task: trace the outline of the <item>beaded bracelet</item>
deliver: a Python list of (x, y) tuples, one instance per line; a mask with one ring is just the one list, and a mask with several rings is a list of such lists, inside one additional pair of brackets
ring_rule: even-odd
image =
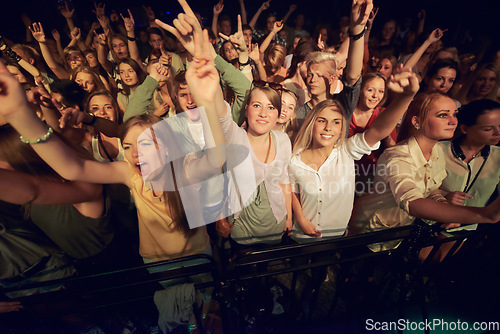
[(34, 140), (27, 140), (22, 136), (20, 136), (20, 140), (25, 144), (29, 144), (28, 145), (32, 144), (36, 144), (44, 142), (48, 140), (53, 133), (54, 132), (52, 127), (49, 126), (48, 129), (47, 133), (41, 137)]

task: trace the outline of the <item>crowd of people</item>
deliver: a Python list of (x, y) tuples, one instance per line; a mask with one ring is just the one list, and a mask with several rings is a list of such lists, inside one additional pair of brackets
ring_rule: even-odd
[[(148, 27), (136, 27), (132, 11), (119, 15), (101, 3), (94, 3), (95, 22), (86, 28), (76, 26), (78, 12), (64, 2), (59, 9), (66, 21), (71, 43), (64, 45), (58, 30), (44, 31), (44, 22), (33, 22), (25, 15), (26, 39), (14, 41), (1, 35), (0, 94), (0, 288), (117, 268), (139, 262), (149, 263), (197, 254), (213, 255), (220, 262), (228, 259), (220, 255), (229, 248), (235, 254), (284, 242), (307, 243), (412, 224), (415, 218), (450, 229), (475, 229), (478, 224), (494, 224), (500, 220), (500, 148), (500, 49), (489, 60), (442, 43), (446, 29), (428, 26), (424, 10), (418, 13), (415, 27), (399, 28), (396, 19), (387, 20), (378, 34), (370, 33), (379, 11), (370, 0), (353, 0), (350, 14), (339, 21), (337, 30), (319, 23), (314, 34), (304, 28), (305, 17), (294, 3), (281, 19), (269, 10), (270, 0), (263, 3), (249, 22), (244, 1), (240, 0), (240, 14), (225, 15), (223, 0), (214, 5), (211, 26), (202, 26), (200, 15), (183, 0), (178, 0), (184, 11), (172, 22), (159, 21), (150, 7), (143, 8), (149, 20)], [(14, 298), (44, 291), (29, 289), (0, 299), (0, 312), (19, 311), (23, 306)], [(368, 246), (373, 252), (397, 247), (397, 241)], [(211, 290), (202, 291), (204, 313), (211, 303)], [(195, 315), (178, 322), (196, 330)], [(435, 260), (443, 259), (450, 247), (442, 247)], [(165, 289), (178, 288), (177, 282), (162, 282)], [(313, 274), (324, 280), (326, 269)], [(191, 282), (203, 281), (204, 277), (190, 277)], [(430, 252), (424, 248), (420, 257), (425, 258)], [(173, 267), (167, 264), (154, 270)], [(260, 31), (259, 21), (266, 22)]]

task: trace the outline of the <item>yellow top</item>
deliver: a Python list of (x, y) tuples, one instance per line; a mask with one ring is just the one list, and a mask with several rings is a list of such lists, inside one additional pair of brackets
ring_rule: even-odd
[(139, 251), (142, 257), (148, 259), (157, 261), (171, 259), (201, 253), (208, 247), (209, 239), (205, 226), (199, 227), (194, 235), (190, 237), (184, 236), (182, 232), (176, 228), (176, 223), (171, 219), (170, 210), (165, 195), (155, 197), (152, 190), (146, 186), (141, 176), (134, 170), (133, 166), (129, 164), (129, 168), (131, 175), (132, 184), (131, 193), (134, 199), (137, 210), (139, 226), (139, 232), (140, 242)]

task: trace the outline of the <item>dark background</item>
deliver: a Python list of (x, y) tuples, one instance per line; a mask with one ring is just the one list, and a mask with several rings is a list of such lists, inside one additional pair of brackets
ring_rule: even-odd
[[(425, 9), (427, 13), (425, 36), (434, 28), (449, 29), (443, 39), (446, 46), (457, 46), (461, 52), (486, 53), (487, 58), (500, 47), (500, 0), (467, 1), (435, 0), (413, 1), (379, 0), (374, 2), (380, 9), (374, 24), (373, 34), (379, 31), (384, 21), (393, 17), (400, 23), (407, 17), (415, 19), (419, 9)], [(65, 24), (65, 20), (56, 8), (61, 3), (56, 0), (29, 0), (25, 1), (15, 0), (2, 0), (0, 19), (0, 34), (17, 42), (24, 40), (25, 30), (20, 18), (21, 13), (25, 12), (34, 21), (42, 21), (46, 32), (58, 27), (63, 36), (61, 29)], [(298, 8), (287, 23), (293, 24), (294, 14), (301, 12), (306, 15), (306, 27), (312, 34), (317, 23), (329, 23), (334, 30), (340, 16), (349, 15), (351, 1), (347, 0), (297, 0)], [(170, 23), (182, 8), (175, 0), (162, 1), (148, 0), (143, 1), (133, 0), (106, 0), (106, 14), (109, 16), (112, 9), (116, 9), (118, 13), (126, 13), (126, 9), (130, 8), (135, 18), (137, 26), (146, 26), (147, 20), (142, 5), (151, 6), (160, 20)], [(76, 8), (76, 26), (84, 27), (83, 20), (94, 21), (96, 16), (91, 12), (93, 8), (93, 1), (85, 0), (68, 0), (70, 7)], [(206, 25), (210, 26), (212, 17), (212, 8), (217, 0), (190, 0), (190, 4), (194, 10), (200, 12)], [(269, 10), (275, 12), (279, 20), (286, 12), (291, 2), (282, 0), (272, 0)], [(222, 15), (226, 14), (232, 16), (234, 24), (240, 5), (237, 0), (226, 0)], [(255, 1), (246, 0), (248, 21), (263, 2), (259, 0)], [(263, 23), (266, 12), (264, 12), (259, 23)]]

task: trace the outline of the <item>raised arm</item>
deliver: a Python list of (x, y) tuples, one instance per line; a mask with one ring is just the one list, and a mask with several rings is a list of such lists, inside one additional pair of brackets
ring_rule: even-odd
[(69, 7), (66, 1), (64, 1), (64, 5), (59, 7), (59, 10), (61, 14), (66, 20), (69, 30), (72, 31), (75, 27), (73, 20), (75, 9), (69, 10)]
[(227, 36), (221, 33), (218, 34), (223, 38), (230, 41), (236, 49), (238, 56), (239, 68), (242, 73), (249, 79), (247, 80), (254, 81), (252, 76), (248, 50), (243, 36), (241, 15), (238, 15), (238, 29), (236, 33), (230, 36)]
[[(220, 170), (226, 159), (224, 146), (225, 142), (224, 134), (219, 119), (220, 114), (227, 109), (219, 82), (219, 75), (212, 59), (210, 52), (211, 45), (208, 36), (208, 31), (204, 30), (202, 34), (199, 29), (194, 29), (195, 51), (195, 57), (193, 62), (186, 72), (186, 80), (197, 106), (204, 106), (206, 113), (206, 117), (200, 113), (202, 119), (204, 135), (207, 147), (215, 147), (217, 150), (208, 150), (203, 159), (191, 167), (192, 171), (197, 173), (197, 176), (205, 180), (208, 175), (204, 175), (200, 172), (204, 165), (208, 164), (212, 170), (206, 170), (211, 173), (215, 171)], [(188, 175), (193, 175), (193, 173), (188, 171)]]
[(366, 25), (370, 14), (373, 8), (373, 0), (353, 0), (352, 5), (350, 21), (349, 34), (350, 41), (346, 67), (345, 72), (345, 77), (348, 84), (353, 85), (357, 82), (360, 77), (363, 66), (363, 60), (364, 42), (363, 35), (366, 30)]
[(259, 79), (260, 80), (267, 81), (267, 74), (265, 70), (264, 66), (261, 60), (261, 55), (258, 44), (256, 43), (249, 46), (251, 47), (249, 51), (249, 57), (254, 61), (257, 72)]
[(364, 135), (366, 141), (369, 146), (375, 145), (376, 143), (390, 135), (403, 115), (406, 111), (414, 96), (417, 92), (419, 88), (418, 79), (415, 74), (410, 71), (406, 71), (401, 73), (391, 76), (388, 86), (395, 96), (389, 106), (382, 112), (378, 116), (370, 127), (366, 130)]
[(10, 74), (4, 65), (0, 63), (0, 86), (2, 89), (0, 92), (0, 115), (16, 129), (22, 137), (21, 139), (27, 144), (31, 145), (41, 158), (45, 160), (52, 168), (64, 178), (70, 180), (76, 180), (94, 183), (124, 183), (130, 186), (130, 179), (126, 162), (115, 162), (106, 164), (80, 158), (72, 148), (62, 142), (57, 136), (52, 134), (53, 130), (40, 120), (32, 111), (27, 101), (24, 90), (14, 77)]
[(130, 10), (128, 9), (129, 18), (125, 17), (121, 14), (120, 15), (124, 22), (125, 28), (127, 32), (128, 47), (130, 58), (134, 59), (141, 67), (145, 72), (146, 69), (142, 61), (136, 39), (135, 34), (135, 21), (132, 14)]
[(147, 108), (150, 104), (153, 97), (154, 92), (158, 86), (160, 81), (165, 81), (168, 74), (169, 69), (169, 65), (165, 66), (159, 63), (158, 63), (151, 66), (150, 73), (146, 78), (142, 84), (138, 86), (133, 97), (130, 100), (126, 110), (124, 116), (123, 120), (126, 121), (130, 118), (137, 115), (143, 114), (147, 112)]
[(108, 42), (109, 29), (102, 34), (98, 34), (94, 32), (98, 37), (98, 48), (97, 50), (98, 60), (101, 65), (106, 71), (107, 73), (111, 74), (113, 71), (113, 65), (109, 59), (107, 57), (109, 51)]
[(255, 26), (262, 12), (266, 10), (270, 7), (270, 4), (271, 0), (266, 0), (268, 1), (265, 1), (254, 15), (252, 19), (249, 24), (249, 26), (253, 29), (255, 29)]
[(34, 22), (30, 30), (33, 36), (39, 44), (44, 59), (49, 67), (59, 79), (69, 79), (70, 75), (60, 64), (56, 62), (52, 55), (46, 42), (46, 37), (42, 25), (39, 21), (38, 23)]
[(216, 37), (217, 41), (219, 37), (218, 26), (218, 18), (224, 7), (223, 0), (220, 0), (213, 8), (212, 28), (212, 31)]
[(404, 65), (404, 68), (413, 68), (418, 62), (424, 53), (431, 44), (441, 39), (444, 31), (438, 28), (434, 30), (433, 30), (426, 40), (424, 42), (412, 55), (407, 61)]
[(296, 4), (291, 4), (289, 7), (289, 9), (285, 15), (282, 19), (281, 22), (282, 20), (283, 25), (286, 24), (287, 21), (292, 13), (296, 10), (297, 6)]
[(274, 24), (273, 29), (268, 35), (259, 47), (260, 53), (265, 53), (271, 42), (275, 37), (278, 32), (283, 28), (283, 22), (281, 21), (276, 21)]
[(248, 23), (247, 18), (247, 14), (244, 2), (244, 0), (239, 0), (240, 7), (241, 19), (243, 24), (247, 24)]

